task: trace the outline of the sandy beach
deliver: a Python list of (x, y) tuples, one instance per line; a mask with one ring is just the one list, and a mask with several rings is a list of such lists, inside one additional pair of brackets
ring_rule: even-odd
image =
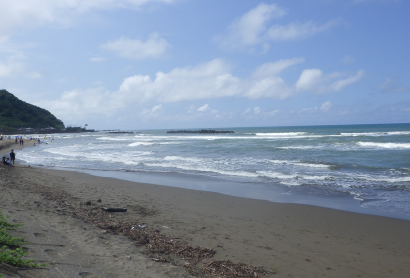
[[(253, 273), (237, 277), (264, 277), (410, 277), (410, 270), (408, 266), (410, 247), (410, 222), (405, 220), (347, 212), (305, 205), (276, 203), (228, 196), (216, 193), (176, 188), (93, 176), (77, 172), (42, 169), (18, 164), (14, 167), (0, 166), (0, 208), (14, 223), (24, 223), (23, 230), (12, 232), (17, 236), (25, 236), (29, 243), (26, 247), (30, 250), (28, 257), (49, 264), (45, 269), (21, 269), (0, 265), (0, 272), (6, 277), (190, 277), (195, 276), (210, 277), (213, 266), (234, 263), (255, 267)], [(178, 254), (170, 249), (165, 255), (154, 243), (153, 235), (169, 246), (180, 248)], [(0, 142), (5, 146), (0, 153), (8, 153), (11, 148), (20, 149), (17, 144), (7, 145), (7, 141)], [(127, 212), (106, 212), (101, 208), (127, 208)], [(208, 254), (203, 257), (194, 258), (190, 253)], [(215, 273), (216, 277), (236, 277)]]

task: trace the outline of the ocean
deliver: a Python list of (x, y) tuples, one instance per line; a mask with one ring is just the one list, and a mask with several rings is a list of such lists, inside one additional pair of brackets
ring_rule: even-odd
[(230, 195), (279, 202), (300, 203), (373, 214), (391, 216), (410, 220), (410, 124), (379, 124), (375, 125), (361, 125), (225, 128), (216, 130), (230, 130), (236, 132), (227, 134), (167, 134), (166, 130), (137, 130), (141, 133), (125, 134), (109, 134), (104, 131), (74, 134), (57, 134), (41, 137), (42, 144), (23, 149), (17, 153), (18, 161), (29, 165), (57, 169), (80, 171), (100, 176), (112, 177), (135, 181), (217, 192)]

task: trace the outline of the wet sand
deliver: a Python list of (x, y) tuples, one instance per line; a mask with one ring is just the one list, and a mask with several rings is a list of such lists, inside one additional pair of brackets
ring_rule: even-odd
[[(94, 224), (85, 221), (75, 213), (75, 209), (98, 209), (102, 207), (118, 207), (127, 208), (127, 212), (106, 214), (107, 219), (114, 223), (133, 221), (148, 229), (154, 229), (174, 240), (182, 241), (191, 246), (199, 246), (211, 248), (217, 252), (214, 256), (195, 265), (197, 269), (213, 260), (220, 261), (229, 260), (261, 267), (269, 273), (266, 277), (410, 277), (408, 262), (410, 250), (410, 221), (296, 204), (282, 204), (229, 196), (221, 194), (99, 177), (77, 172), (53, 170), (17, 165), (11, 168), (1, 165), (0, 170), (0, 208), (13, 222), (24, 223), (24, 228), (15, 235), (28, 237), (29, 257), (49, 264), (45, 269), (33, 270), (9, 269), (5, 277), (190, 277), (185, 268), (168, 263), (154, 262), (146, 253), (146, 247), (137, 247), (134, 242), (123, 236), (112, 234), (109, 229), (100, 229)], [(0, 273), (6, 273), (5, 267), (0, 265)], [(58, 199), (49, 198), (53, 193)], [(1, 154), (9, 151), (3, 148)], [(185, 263), (179, 260), (181, 266)]]

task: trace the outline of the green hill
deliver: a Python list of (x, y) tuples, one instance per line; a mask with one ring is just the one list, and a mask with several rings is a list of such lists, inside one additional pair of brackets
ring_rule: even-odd
[(48, 111), (44, 109), (25, 102), (19, 99), (12, 94), (5, 90), (0, 90), (0, 132), (12, 132), (19, 128), (34, 128), (36, 129), (52, 127), (58, 130), (64, 129), (64, 123), (53, 115)]

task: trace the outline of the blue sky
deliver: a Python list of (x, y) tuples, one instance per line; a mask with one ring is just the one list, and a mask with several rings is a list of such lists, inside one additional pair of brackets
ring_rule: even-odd
[(410, 1), (400, 0), (303, 0), (297, 1), (199, 0), (0, 0), (0, 86), (25, 101), (47, 109), (68, 125), (88, 125), (94, 129), (207, 128), (253, 126), (279, 126), (410, 122), (410, 32)]

